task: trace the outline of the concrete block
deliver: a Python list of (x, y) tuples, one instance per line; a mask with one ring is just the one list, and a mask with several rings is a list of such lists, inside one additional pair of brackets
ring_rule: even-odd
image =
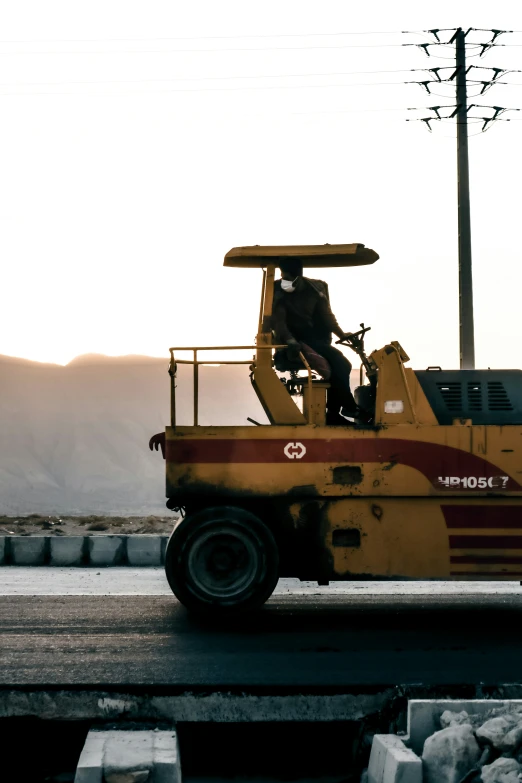
[(6, 537), (4, 536), (0, 536), (0, 565), (4, 565), (5, 561), (6, 541)]
[(106, 739), (104, 750), (103, 770), (105, 778), (114, 775), (130, 772), (151, 772), (153, 767), (153, 732), (140, 730), (135, 731), (116, 730), (106, 732)]
[(154, 731), (153, 755), (154, 763), (154, 770), (153, 783), (181, 783), (181, 765), (179, 755), (179, 747), (176, 731)]
[(137, 535), (129, 535), (127, 539), (127, 558), (129, 566), (160, 566), (162, 563), (162, 537), (155, 535), (148, 535), (141, 534)]
[(168, 543), (170, 536), (161, 536), (161, 564), (164, 565), (165, 563), (166, 552)]
[(74, 783), (102, 783), (103, 775), (103, 754), (106, 737), (106, 732), (89, 731), (77, 767)]
[(22, 566), (33, 566), (42, 565), (45, 563), (48, 550), (48, 544), (47, 537), (41, 536), (10, 536), (11, 556), (11, 560), (12, 564)]
[(368, 769), (368, 783), (384, 783), (384, 771), (388, 754), (391, 748), (406, 749), (405, 745), (399, 737), (395, 735), (388, 735), (376, 734), (373, 739)]
[(124, 540), (122, 536), (110, 535), (105, 535), (101, 536), (92, 536), (88, 537), (89, 566), (113, 566), (122, 564), (124, 557)]
[(382, 783), (422, 783), (423, 779), (423, 771), (422, 760), (411, 750), (405, 747), (390, 747), (386, 756), (382, 780)]
[(87, 738), (78, 765), (75, 778), (75, 783), (128, 783), (181, 783), (181, 772), (178, 743), (175, 730), (129, 730), (90, 730)]
[(83, 559), (84, 543), (85, 537), (81, 536), (74, 536), (54, 537), (50, 537), (50, 566), (77, 566), (82, 564)]

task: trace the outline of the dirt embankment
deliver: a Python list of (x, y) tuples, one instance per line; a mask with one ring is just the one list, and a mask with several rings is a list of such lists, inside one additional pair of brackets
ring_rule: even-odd
[(177, 519), (176, 515), (167, 516), (119, 517), (98, 515), (82, 516), (46, 516), (35, 514), (27, 516), (0, 516), (0, 536), (12, 535), (73, 536), (120, 534), (147, 534), (170, 535), (174, 524)]

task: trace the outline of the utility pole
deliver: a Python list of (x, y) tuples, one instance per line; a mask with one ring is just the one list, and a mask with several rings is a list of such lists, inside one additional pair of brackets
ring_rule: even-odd
[(475, 369), (474, 325), (473, 302), (470, 203), (468, 137), (467, 80), (465, 33), (462, 28), (458, 28), (455, 35), (456, 59), (456, 69), (455, 73), (456, 85), (457, 157), (458, 181), (458, 226), (459, 274), (459, 305), (460, 369)]
[[(506, 112), (522, 110), (494, 105), (472, 104), (468, 107), (467, 98), (468, 71), (473, 71), (473, 75), (469, 81), (479, 92), (472, 97), (482, 96), (491, 87), (499, 83), (510, 84), (500, 81), (500, 77), (513, 72), (522, 73), (522, 70), (486, 66), (466, 65), (466, 37), (470, 31), (491, 34), (491, 39), (473, 44), (475, 49), (480, 49), (479, 58), (494, 47), (505, 44), (497, 44), (498, 37), (513, 30), (470, 28), (466, 31), (460, 28), (450, 28), (453, 34), (449, 40), (441, 40), (439, 33), (451, 32), (448, 28), (442, 29), (436, 28), (423, 31), (433, 36), (435, 40), (418, 43), (408, 43), (402, 45), (418, 47), (430, 58), (432, 47), (455, 45), (456, 67), (446, 65), (425, 69), (414, 69), (426, 71), (431, 76), (410, 83), (417, 84), (430, 95), (440, 93), (432, 93), (431, 86), (439, 87), (455, 80), (456, 90), (456, 106), (441, 105), (409, 109), (413, 111), (428, 110), (434, 114), (406, 120), (423, 122), (431, 133), (432, 123), (446, 121), (456, 118), (457, 126), (458, 223), (459, 279), (459, 345), (461, 369), (475, 369), (473, 295), (468, 141), (468, 120), (482, 123), (481, 133), (485, 132), (495, 122), (512, 120), (501, 116)], [(473, 78), (477, 71), (492, 71), (492, 75), (486, 78)], [(468, 110), (480, 111), (479, 116), (468, 115)], [(448, 77), (443, 76), (446, 70), (452, 70), (452, 75)], [(483, 116), (483, 109), (492, 111), (489, 115)]]

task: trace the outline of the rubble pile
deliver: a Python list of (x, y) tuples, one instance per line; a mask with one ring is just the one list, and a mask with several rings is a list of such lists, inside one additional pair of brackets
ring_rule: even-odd
[(424, 783), (522, 783), (522, 708), (512, 709), (506, 707), (493, 709), (486, 714), (478, 715), (471, 715), (464, 711), (458, 713), (448, 710), (442, 713), (440, 720), (441, 729), (426, 739), (422, 755)]

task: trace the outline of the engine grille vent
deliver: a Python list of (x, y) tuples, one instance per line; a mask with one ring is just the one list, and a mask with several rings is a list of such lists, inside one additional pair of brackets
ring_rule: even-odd
[(444, 425), (451, 425), (457, 420), (471, 420), (473, 425), (491, 425), (498, 426), (511, 425), (522, 426), (522, 370), (497, 370), (493, 369), (483, 370), (478, 369), (468, 370), (442, 370), (438, 367), (422, 371), (414, 371), (439, 424)]
[(488, 391), (488, 406), (491, 411), (512, 411), (513, 407), (510, 401), (507, 393), (502, 382), (498, 381), (491, 381), (487, 383)]
[(437, 386), (448, 410), (459, 412), (462, 410), (462, 384), (459, 382), (446, 382), (448, 383), (438, 382)]
[(482, 390), (480, 382), (468, 382), (468, 405), (470, 411), (482, 411)]

